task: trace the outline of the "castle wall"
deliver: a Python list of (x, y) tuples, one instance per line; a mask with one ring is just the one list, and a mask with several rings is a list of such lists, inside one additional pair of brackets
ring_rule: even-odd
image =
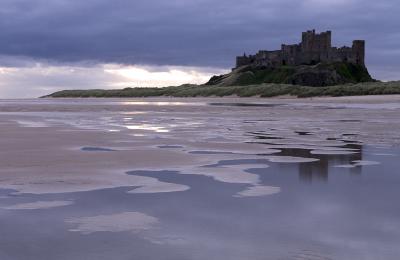
[(275, 50), (277, 51), (259, 51), (255, 56), (255, 65), (260, 66), (268, 66), (266, 67), (273, 66), (277, 66), (281, 65), (281, 51), (279, 50)]
[(281, 48), (282, 56), (282, 65), (298, 65), (298, 61), (300, 60), (301, 50), (301, 46), (300, 44), (288, 45), (282, 44)]

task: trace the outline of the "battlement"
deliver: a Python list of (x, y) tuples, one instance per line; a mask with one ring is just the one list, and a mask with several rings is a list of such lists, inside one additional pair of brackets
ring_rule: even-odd
[(284, 65), (310, 65), (322, 62), (346, 62), (355, 64), (365, 66), (365, 40), (354, 40), (351, 47), (344, 46), (340, 48), (332, 47), (331, 41), (333, 32), (329, 31), (318, 33), (314, 30), (310, 30), (302, 33), (302, 39), (300, 43), (290, 45), (282, 44), (280, 50), (272, 51), (260, 51), (254, 55), (248, 55), (238, 56), (236, 59), (236, 68), (247, 65), (273, 67)]

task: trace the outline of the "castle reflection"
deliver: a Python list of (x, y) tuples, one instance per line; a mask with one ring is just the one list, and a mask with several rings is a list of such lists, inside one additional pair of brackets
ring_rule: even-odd
[[(283, 147), (277, 142), (268, 142), (268, 140), (280, 140), (285, 138), (268, 133), (257, 131), (259, 132), (249, 132), (248, 134), (258, 140), (262, 140), (262, 142), (256, 142), (261, 144), (265, 144), (273, 148), (281, 150), (281, 152), (274, 155), (295, 157), (312, 158), (320, 159), (319, 161), (313, 162), (301, 163), (297, 164), (298, 166), (299, 177), (301, 181), (307, 182), (320, 181), (328, 181), (329, 171), (333, 166), (346, 165), (354, 165), (354, 161), (362, 161), (362, 145), (356, 142), (349, 142), (342, 139), (343, 145), (337, 148), (339, 149), (346, 148), (355, 153), (345, 153), (340, 154), (340, 150), (338, 153), (326, 154), (311, 154), (312, 148), (304, 149), (306, 148), (287, 148)], [(361, 174), (362, 166), (357, 166), (355, 167), (347, 167), (351, 174)], [(296, 131), (297, 135), (312, 135), (310, 132)], [(337, 138), (328, 138), (327, 140), (334, 140), (339, 141)]]
[[(362, 160), (362, 145), (353, 143), (349, 143), (344, 146), (344, 148), (356, 149), (358, 152), (351, 154), (326, 154), (322, 155), (310, 154), (310, 149), (296, 149), (292, 148), (286, 149), (280, 149), (283, 151), (277, 155), (287, 156), (304, 157), (308, 158), (311, 157), (319, 159), (319, 161), (308, 163), (302, 163), (298, 164), (299, 177), (301, 181), (309, 182), (316, 181), (327, 181), (329, 173), (330, 168), (335, 165), (351, 165), (353, 161)], [(352, 174), (361, 174), (361, 166), (350, 168), (349, 169)]]

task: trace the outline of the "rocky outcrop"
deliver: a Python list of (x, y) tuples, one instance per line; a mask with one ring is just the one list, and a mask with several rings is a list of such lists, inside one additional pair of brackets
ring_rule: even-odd
[(374, 81), (370, 75), (366, 67), (350, 63), (341, 63), (320, 63), (315, 65), (283, 66), (272, 68), (264, 67), (244, 66), (234, 69), (231, 73), (218, 76), (213, 76), (205, 85), (232, 86), (238, 85), (238, 86), (259, 84), (266, 83), (277, 83), (298, 85), (318, 87), (321, 86), (330, 86), (350, 83), (369, 82)]

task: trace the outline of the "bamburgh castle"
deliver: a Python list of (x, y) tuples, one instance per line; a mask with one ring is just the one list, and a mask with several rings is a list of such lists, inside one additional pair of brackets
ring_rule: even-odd
[(250, 65), (258, 67), (276, 67), (284, 65), (313, 65), (321, 62), (325, 62), (329, 63), (334, 62), (346, 62), (364, 66), (365, 52), (365, 41), (361, 40), (354, 40), (351, 48), (346, 46), (338, 48), (331, 46), (331, 31), (323, 32), (318, 34), (313, 30), (302, 33), (302, 41), (298, 44), (289, 45), (281, 44), (281, 50), (272, 51), (260, 50), (257, 54), (248, 56), (245, 54), (236, 58), (236, 68), (246, 65)]

